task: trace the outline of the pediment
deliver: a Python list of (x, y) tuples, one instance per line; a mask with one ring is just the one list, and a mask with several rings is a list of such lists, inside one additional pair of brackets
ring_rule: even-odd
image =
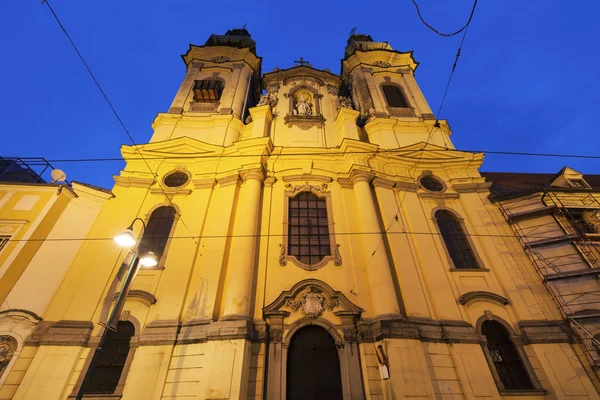
[[(427, 160), (456, 161), (473, 160), (473, 153), (460, 151), (452, 149), (449, 149), (429, 143), (419, 142), (414, 144), (396, 149), (390, 151), (397, 153), (397, 157), (401, 159), (412, 160)], [(475, 153), (477, 157), (483, 158), (483, 153)]]
[(295, 284), (290, 290), (282, 292), (275, 301), (263, 308), (263, 313), (264, 317), (288, 315), (292, 312), (302, 312), (304, 316), (310, 319), (316, 319), (326, 310), (332, 311), (336, 315), (353, 315), (360, 316), (363, 310), (351, 302), (342, 292), (333, 290), (328, 284), (316, 279), (306, 279)]
[(583, 174), (565, 165), (552, 179), (551, 186), (557, 187), (561, 187), (570, 188), (574, 187), (571, 180), (580, 180), (584, 183), (584, 187), (589, 186), (584, 182)]
[(138, 151), (145, 157), (155, 157), (172, 155), (204, 156), (211, 154), (222, 154), (223, 148), (219, 146), (213, 145), (187, 137), (180, 137), (178, 138), (164, 141), (141, 144), (134, 146), (125, 145), (121, 147), (121, 152), (124, 159), (132, 158), (138, 156)]

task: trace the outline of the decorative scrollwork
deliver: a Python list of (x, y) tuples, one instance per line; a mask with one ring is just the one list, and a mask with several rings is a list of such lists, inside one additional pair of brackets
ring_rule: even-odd
[(286, 256), (286, 247), (284, 244), (280, 244), (281, 251), (280, 252), (279, 258), (279, 262), (281, 266), (285, 266), (287, 265)]
[(327, 183), (323, 183), (320, 185), (312, 185), (307, 182), (303, 185), (293, 185), (289, 183), (285, 185), (287, 191), (291, 191), (293, 193), (304, 191), (317, 191), (322, 193), (326, 193), (328, 190), (328, 185)]
[(220, 63), (229, 62), (232, 60), (228, 57), (224, 56), (216, 56), (211, 59), (211, 62)]
[(339, 96), (338, 99), (338, 105), (337, 109), (346, 108), (353, 109), (351, 99), (348, 97), (343, 96)]
[(339, 251), (340, 244), (336, 244), (334, 256), (334, 265), (339, 266), (343, 265), (342, 264), (342, 259), (341, 255)]
[(383, 68), (387, 68), (391, 67), (391, 64), (389, 62), (383, 61), (377, 61), (373, 62), (373, 65), (376, 66)]
[(316, 286), (312, 285), (308, 287), (308, 291), (301, 296), (300, 300), (288, 300), (285, 305), (295, 311), (296, 311), (301, 307), (303, 312), (309, 319), (314, 319), (320, 316), (325, 309), (330, 311), (339, 306), (339, 302), (338, 299), (331, 300), (326, 298), (321, 289)]
[(279, 329), (269, 329), (269, 336), (270, 342), (276, 343), (280, 343), (282, 342), (283, 334), (283, 330)]

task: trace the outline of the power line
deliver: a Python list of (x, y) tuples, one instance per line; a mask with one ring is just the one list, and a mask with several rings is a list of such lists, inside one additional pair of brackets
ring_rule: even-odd
[[(57, 15), (51, 6), (48, 0), (42, 0), (42, 4), (46, 4), (63, 32), (69, 41), (88, 72), (119, 123), (130, 140), (143, 161), (144, 161), (148, 169), (153, 176), (157, 176), (144, 158), (132, 136), (117, 112), (115, 108), (98, 81), (89, 66), (66, 30), (60, 21)], [(176, 214), (179, 214), (179, 218), (190, 235), (192, 235), (181, 215), (174, 206), (170, 198), (165, 191), (159, 180), (156, 181), (161, 190), (172, 207), (176, 210)], [(198, 243), (194, 240), (196, 244)]]
[[(287, 233), (264, 233), (266, 234), (228, 235), (217, 235), (165, 236), (160, 238), (167, 239), (216, 239), (239, 238), (252, 238), (275, 237), (282, 237), (287, 236)], [(330, 233), (330, 235), (337, 236), (374, 235), (388, 234), (389, 235), (418, 235), (443, 236), (438, 232), (403, 231), (389, 232), (384, 231), (358, 232), (350, 231), (348, 232), (340, 232)], [(15, 242), (52, 242), (75, 241), (114, 241), (114, 237), (101, 237), (91, 238), (88, 237), (84, 238), (44, 238), (36, 239), (32, 238), (26, 239), (11, 239), (6, 243)], [(490, 234), (475, 234), (464, 233), (465, 236), (470, 237), (516, 238), (516, 235)], [(529, 239), (548, 239), (548, 236), (528, 236)], [(140, 241), (142, 237), (138, 237), (137, 240)]]
[(420, 9), (416, 1), (417, 0), (412, 0), (417, 12), (419, 18), (424, 25), (437, 34), (441, 36), (448, 37), (453, 36), (458, 34), (464, 30), (468, 27), (473, 17), (474, 13), (478, 0), (475, 0), (470, 14), (468, 19), (466, 23), (463, 27), (456, 31), (451, 33), (443, 33), (439, 31), (425, 21), (421, 14)]
[[(295, 156), (339, 155), (356, 154), (384, 154), (389, 153), (396, 154), (422, 152), (452, 152), (479, 153), (499, 155), (524, 156), (535, 157), (571, 158), (580, 159), (600, 159), (598, 155), (549, 153), (521, 152), (496, 150), (474, 149), (454, 149), (446, 148), (444, 149), (393, 149), (389, 150), (381, 149), (374, 151), (314, 152), (290, 153), (283, 153), (277, 154), (278, 157)], [(198, 153), (198, 155), (193, 155), (194, 153), (185, 153), (182, 155), (175, 155), (155, 157), (144, 156), (144, 160), (168, 160), (191, 159), (232, 158), (255, 157), (257, 155), (244, 155), (236, 154), (226, 155)], [(50, 163), (120, 162), (125, 161), (133, 161), (142, 160), (141, 157), (133, 157), (126, 160), (120, 157), (95, 157), (93, 158), (55, 159), (47, 159), (46, 161)], [(4, 157), (7, 158), (18, 158), (26, 161), (33, 166), (38, 164), (27, 160), (40, 159), (37, 157)]]

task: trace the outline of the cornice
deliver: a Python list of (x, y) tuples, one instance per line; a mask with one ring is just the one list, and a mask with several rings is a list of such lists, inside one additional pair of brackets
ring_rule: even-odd
[(472, 193), (476, 192), (483, 193), (487, 193), (493, 182), (474, 182), (472, 183), (457, 183), (452, 185), (452, 187), (456, 192), (461, 193)]
[(333, 178), (326, 176), (322, 175), (306, 174), (298, 174), (294, 175), (282, 176), (280, 179), (287, 183), (290, 182), (304, 182), (309, 181), (325, 183), (329, 183), (333, 181)]
[(213, 189), (217, 182), (214, 177), (209, 177), (211, 178), (196, 178), (192, 179), (192, 183), (193, 183), (195, 189)]
[(216, 180), (220, 187), (225, 187), (230, 186), (236, 184), (241, 184), (242, 181), (240, 177), (238, 172), (235, 172), (235, 173), (227, 175), (219, 176), (217, 176)]
[(381, 177), (375, 177), (372, 181), (373, 186), (376, 187), (381, 187), (387, 189), (393, 189), (395, 185), (395, 183), (393, 180)]
[(239, 175), (243, 180), (245, 182), (249, 180), (256, 180), (260, 182), (264, 181), (266, 176), (262, 168), (256, 168), (252, 169), (244, 170), (239, 171)]
[(154, 178), (146, 178), (131, 176), (113, 176), (116, 186), (129, 187), (149, 188), (151, 186), (156, 182)]

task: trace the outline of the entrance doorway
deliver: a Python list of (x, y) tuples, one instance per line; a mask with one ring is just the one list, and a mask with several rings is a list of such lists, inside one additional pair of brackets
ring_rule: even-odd
[(286, 400), (343, 400), (339, 355), (334, 339), (323, 328), (316, 326), (307, 326), (297, 331), (291, 339), (287, 357), (287, 371)]

